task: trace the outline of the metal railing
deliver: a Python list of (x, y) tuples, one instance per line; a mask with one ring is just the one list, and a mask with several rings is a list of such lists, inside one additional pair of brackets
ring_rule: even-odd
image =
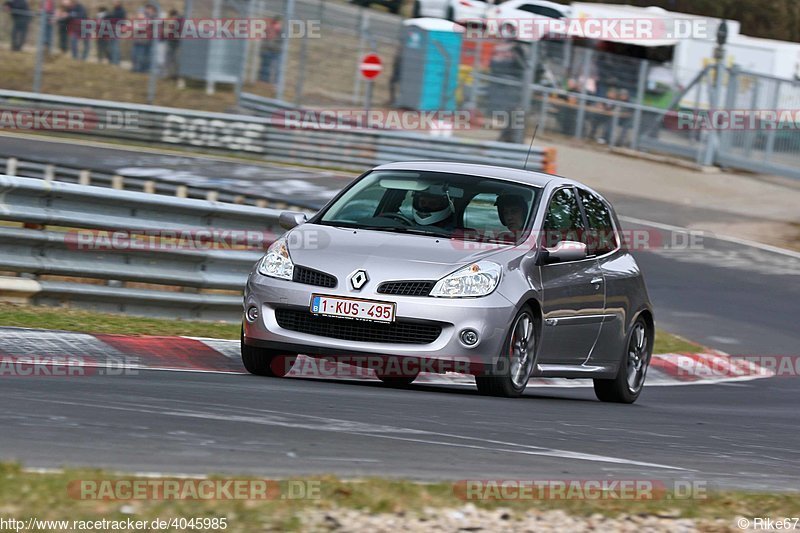
[(279, 209), (300, 210), (314, 209), (318, 207), (317, 203), (295, 198), (281, 198), (248, 190), (233, 190), (217, 183), (206, 184), (193, 182), (185, 184), (129, 175), (123, 172), (112, 172), (106, 169), (100, 169), (93, 167), (91, 162), (79, 167), (52, 163), (46, 160), (36, 161), (26, 158), (7, 157), (0, 155), (0, 172), (5, 171), (5, 175), (44, 179), (48, 181), (54, 181), (111, 188), (121, 190), (134, 190), (154, 194), (168, 195), (183, 198), (190, 198)]
[[(521, 144), (446, 138), (402, 131), (342, 129), (333, 131), (317, 127), (287, 127), (284, 121), (275, 118), (204, 112), (182, 109), (0, 90), (0, 111), (28, 112), (34, 110), (72, 109), (80, 111), (84, 119), (77, 127), (62, 131), (68, 134), (122, 140), (164, 146), (176, 146), (230, 154), (242, 154), (279, 162), (363, 171), (375, 165), (402, 160), (447, 160), (518, 167), (525, 161), (529, 146)], [(528, 169), (552, 171), (555, 167), (553, 150), (534, 146), (528, 161)]]
[(241, 311), (241, 291), (249, 271), (275, 236), (283, 232), (277, 225), (279, 210), (157, 195), (2, 175), (0, 183), (0, 271), (21, 273), (21, 277), (4, 277), (0, 293), (24, 298), (34, 304), (88, 306), (96, 309), (142, 315), (223, 320), (237, 320)]

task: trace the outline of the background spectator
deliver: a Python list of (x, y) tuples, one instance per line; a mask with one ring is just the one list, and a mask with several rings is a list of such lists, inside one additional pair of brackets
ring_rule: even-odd
[(20, 51), (24, 46), (27, 36), (28, 27), (31, 17), (27, 0), (7, 0), (5, 3), (6, 10), (9, 11), (12, 23), (11, 40), (11, 47), (12, 51)]
[(58, 31), (59, 49), (62, 53), (67, 53), (69, 46), (69, 12), (72, 6), (71, 0), (63, 0), (56, 12), (56, 22)]
[(282, 24), (281, 17), (275, 17), (267, 28), (265, 39), (261, 42), (260, 59), (259, 80), (268, 83), (274, 83), (277, 78), (277, 74), (279, 67), (274, 64), (279, 61), (282, 49)]
[[(116, 27), (116, 24), (126, 18), (127, 14), (124, 8), (121, 0), (116, 0), (111, 11), (108, 16), (108, 20), (112, 23), (112, 27)], [(118, 65), (121, 59), (119, 38), (113, 37), (108, 42), (108, 49), (110, 62), (113, 64)]]
[[(98, 62), (101, 63), (105, 60), (110, 60), (109, 47), (109, 39), (101, 33), (101, 35), (98, 35), (96, 39), (97, 54)], [(102, 5), (98, 10), (97, 16), (98, 28), (103, 28), (104, 22), (108, 20), (109, 16), (108, 10)]]
[[(142, 38), (133, 40), (132, 51), (132, 72), (145, 72), (149, 71), (152, 51), (152, 38), (151, 29), (150, 27)], [(138, 11), (135, 17), (136, 20), (143, 20), (148, 18), (143, 9)]]
[(55, 0), (44, 0), (44, 8), (46, 14), (44, 32), (44, 41), (45, 53), (49, 55), (52, 49), (53, 33), (53, 25), (55, 14)]
[[(166, 39), (167, 46), (166, 63), (166, 74), (169, 79), (177, 79), (179, 70), (178, 58), (180, 43), (181, 42), (179, 38), (172, 39)], [(179, 34), (184, 23), (184, 19), (176, 9), (171, 9), (169, 12), (169, 18), (178, 22), (177, 30)]]
[(88, 18), (88, 14), (86, 10), (79, 0), (71, 0), (70, 4), (70, 8), (67, 14), (67, 18), (68, 32), (72, 57), (84, 61), (88, 58), (89, 52), (89, 40), (81, 35), (81, 21)]

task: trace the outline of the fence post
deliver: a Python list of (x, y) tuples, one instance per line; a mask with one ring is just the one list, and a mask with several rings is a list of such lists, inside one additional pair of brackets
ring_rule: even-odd
[[(530, 45), (522, 82), (519, 106), (523, 113), (523, 120), (522, 129), (515, 127), (513, 137), (515, 143), (523, 143), (527, 120), (531, 107), (531, 100), (533, 93), (533, 82), (534, 84), (536, 70), (538, 66), (538, 40), (533, 40)], [(511, 117), (507, 117), (509, 125), (515, 124)]]
[(631, 137), (631, 148), (638, 151), (639, 139), (639, 131), (641, 126), (642, 114), (642, 109), (646, 88), (646, 84), (649, 67), (647, 60), (641, 60), (637, 85), (636, 101), (637, 107), (634, 112)]
[(45, 181), (49, 182), (53, 182), (55, 179), (55, 169), (54, 165), (50, 164), (47, 164), (46, 166), (45, 164), (43, 176)]
[[(754, 131), (751, 130), (746, 132), (745, 131), (744, 150), (745, 157), (750, 158), (756, 138), (758, 134), (758, 130)], [(759, 95), (760, 97), (761, 79), (758, 77), (751, 77), (755, 80), (753, 90), (750, 107), (751, 110), (756, 110), (758, 107)]]
[(297, 107), (301, 106), (302, 102), (303, 89), (307, 59), (307, 50), (308, 40), (305, 30), (300, 37), (301, 40), (300, 45), (300, 54), (298, 64), (298, 69), (295, 86), (294, 102)]
[(91, 174), (89, 170), (82, 170), (79, 172), (78, 183), (81, 185), (90, 185), (91, 179)]
[[(774, 150), (777, 127), (773, 128), (770, 128), (767, 139), (764, 155), (764, 161), (769, 161)], [(774, 80), (773, 82), (775, 86), (772, 99), (772, 103), (771, 110), (777, 110), (779, 106), (779, 100), (781, 84), (781, 80)]]
[[(705, 150), (701, 164), (705, 166), (710, 166), (714, 164), (719, 145), (719, 133), (712, 127), (706, 139), (706, 143)], [(722, 59), (716, 62), (715, 73), (714, 88), (712, 94), (712, 100), (709, 106), (709, 110), (713, 112), (714, 110), (718, 109), (722, 90), (722, 78), (725, 68)]]
[(356, 105), (360, 99), (361, 80), (360, 67), (358, 62), (365, 52), (367, 34), (369, 25), (367, 15), (364, 7), (359, 7), (359, 16), (358, 20), (359, 32), (359, 40), (357, 60), (354, 75), (354, 83), (352, 104)]
[[(725, 103), (725, 107), (730, 113), (736, 106), (737, 97), (739, 85), (739, 67), (733, 66), (730, 70), (728, 80)], [(734, 133), (730, 128), (726, 131), (718, 132), (718, 142), (717, 151), (720, 153), (728, 149), (732, 144), (731, 139)]]
[(277, 82), (276, 95), (276, 99), (283, 101), (284, 97), (286, 80), (286, 72), (288, 64), (289, 44), (289, 34), (286, 28), (291, 24), (294, 19), (294, 11), (295, 5), (294, 0), (285, 0), (284, 27), (284, 34), (282, 38), (281, 49), (280, 63)]
[(582, 71), (581, 98), (576, 119), (575, 132), (575, 138), (580, 140), (583, 136), (583, 129), (585, 117), (586, 107), (587, 81), (588, 81), (591, 65), (592, 53), (592, 49), (586, 49), (584, 55), (584, 59)]
[[(35, 94), (41, 92), (43, 64), (44, 59), (45, 37), (49, 23), (46, 8), (47, 2), (42, 1), (40, 6), (39, 27), (39, 32), (37, 42), (37, 47), (35, 63), (33, 86), (32, 90)], [(52, 33), (51, 38), (50, 46), (52, 46)]]

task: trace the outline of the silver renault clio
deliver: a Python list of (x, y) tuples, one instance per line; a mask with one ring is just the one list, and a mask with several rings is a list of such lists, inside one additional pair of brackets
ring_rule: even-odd
[[(615, 211), (601, 195), (578, 182), (551, 175), (516, 169), (447, 162), (404, 162), (379, 166), (359, 177), (309, 220), (301, 213), (283, 212), (279, 223), (289, 231), (275, 241), (251, 272), (245, 290), (241, 348), (244, 367), (255, 375), (284, 376), (300, 354), (370, 366), (381, 380), (394, 385), (409, 385), (421, 371), (473, 373), (480, 393), (511, 397), (521, 395), (531, 377), (591, 378), (599, 400), (632, 403), (641, 394), (652, 351), (654, 336), (653, 312), (640, 269), (622, 241)], [(402, 361), (400, 373), (373, 363), (372, 359)]]

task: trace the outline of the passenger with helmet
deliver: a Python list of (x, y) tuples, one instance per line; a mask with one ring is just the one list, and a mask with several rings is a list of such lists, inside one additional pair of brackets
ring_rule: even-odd
[(416, 223), (423, 226), (434, 226), (446, 229), (452, 229), (456, 228), (455, 209), (446, 186), (439, 184), (434, 184), (426, 189), (412, 192), (412, 197), (413, 217)]

